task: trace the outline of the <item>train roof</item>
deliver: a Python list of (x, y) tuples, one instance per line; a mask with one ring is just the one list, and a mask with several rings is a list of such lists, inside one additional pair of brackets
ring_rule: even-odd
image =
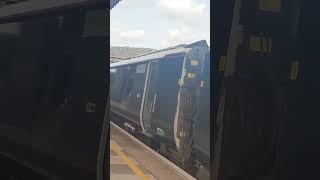
[(145, 54), (140, 55), (129, 59), (113, 63), (109, 64), (111, 68), (125, 65), (130, 64), (138, 63), (148, 61), (155, 59), (163, 58), (163, 57), (174, 54), (179, 54), (186, 53), (191, 49), (194, 47), (199, 46), (206, 48), (208, 48), (208, 46), (205, 40), (203, 40), (187, 45), (179, 45), (169, 48), (164, 49), (157, 51)]
[(8, 23), (16, 21), (22, 18), (26, 18), (34, 16), (45, 15), (52, 13), (58, 13), (62, 11), (69, 10), (76, 8), (89, 7), (105, 7), (107, 10), (108, 4), (109, 3), (105, 0), (31, 0), (29, 1), (19, 2), (19, 3), (7, 5), (2, 7), (0, 7), (0, 24), (3, 23)]

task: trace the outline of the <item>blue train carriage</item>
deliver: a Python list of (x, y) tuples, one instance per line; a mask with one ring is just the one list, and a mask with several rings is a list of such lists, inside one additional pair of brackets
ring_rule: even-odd
[[(210, 91), (209, 76), (210, 72), (209, 51), (206, 41), (200, 41), (189, 45), (182, 45), (147, 54), (127, 60), (110, 64), (110, 76), (111, 112), (121, 118), (115, 118), (112, 120), (117, 120), (122, 119), (121, 123), (133, 131), (137, 131), (151, 138), (159, 144), (160, 152), (169, 156), (181, 164), (181, 166), (187, 166), (195, 163), (192, 159), (201, 157), (201, 161), (208, 161), (210, 156), (209, 142), (210, 134), (210, 124), (209, 120), (210, 112), (209, 108), (210, 100)], [(201, 156), (193, 154), (196, 152), (202, 154)]]
[(107, 30), (105, 25), (108, 18), (107, 2), (102, 0), (50, 0), (46, 1), (28, 1), (5, 6), (0, 8), (0, 54), (1, 58), (0, 65), (0, 149), (0, 155), (8, 158), (46, 178), (71, 179), (97, 179), (101, 180), (104, 175), (105, 180), (109, 176), (104, 172), (108, 170), (105, 151), (107, 147), (107, 124), (103, 124), (104, 120), (108, 93), (108, 77), (104, 71), (109, 68), (106, 59)]
[(192, 158), (197, 166), (198, 171), (197, 174), (198, 179), (202, 179), (204, 180), (210, 178), (210, 157), (213, 158), (210, 155), (210, 140), (212, 143), (214, 138), (212, 136), (214, 129), (211, 128), (215, 126), (215, 124), (210, 124), (215, 122), (213, 116), (211, 119), (210, 107), (211, 109), (211, 100), (210, 95), (211, 91), (210, 86), (210, 68), (212, 68), (210, 65), (210, 53), (207, 52), (201, 76), (200, 88), (198, 96), (198, 107), (195, 116), (195, 123), (193, 135), (193, 147)]

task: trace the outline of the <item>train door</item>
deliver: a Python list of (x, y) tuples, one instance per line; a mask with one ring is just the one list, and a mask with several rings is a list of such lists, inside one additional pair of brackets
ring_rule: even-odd
[(151, 122), (152, 130), (164, 141), (171, 141), (174, 136), (173, 128), (174, 124), (174, 119), (176, 114), (178, 98), (179, 91), (180, 87), (179, 80), (181, 76), (184, 58), (185, 53), (180, 55), (177, 55), (163, 58), (158, 65), (158, 76), (156, 84), (157, 84), (156, 89), (156, 95), (154, 95), (154, 100), (152, 112), (152, 117)]
[(156, 99), (157, 97), (156, 92), (156, 88), (158, 76), (158, 62), (151, 62), (149, 65), (149, 69), (147, 75), (146, 88), (145, 86), (146, 91), (142, 109), (142, 124), (146, 132), (150, 133), (151, 127), (151, 122), (152, 114), (154, 111)]

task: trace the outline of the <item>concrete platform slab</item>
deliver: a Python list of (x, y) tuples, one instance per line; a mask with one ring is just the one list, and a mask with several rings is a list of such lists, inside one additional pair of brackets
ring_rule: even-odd
[(111, 180), (126, 180), (128, 179), (133, 180), (137, 179), (150, 180), (195, 180), (194, 178), (165, 158), (159, 155), (141, 142), (128, 133), (121, 129), (117, 126), (111, 122), (110, 129), (110, 166)]

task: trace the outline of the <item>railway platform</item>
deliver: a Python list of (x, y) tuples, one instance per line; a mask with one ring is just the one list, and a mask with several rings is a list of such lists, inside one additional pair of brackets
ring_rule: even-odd
[(111, 180), (128, 180), (126, 179), (135, 180), (196, 180), (193, 177), (171, 162), (165, 158), (160, 155), (152, 149), (144, 144), (133, 136), (116, 125), (110, 121), (110, 168)]

